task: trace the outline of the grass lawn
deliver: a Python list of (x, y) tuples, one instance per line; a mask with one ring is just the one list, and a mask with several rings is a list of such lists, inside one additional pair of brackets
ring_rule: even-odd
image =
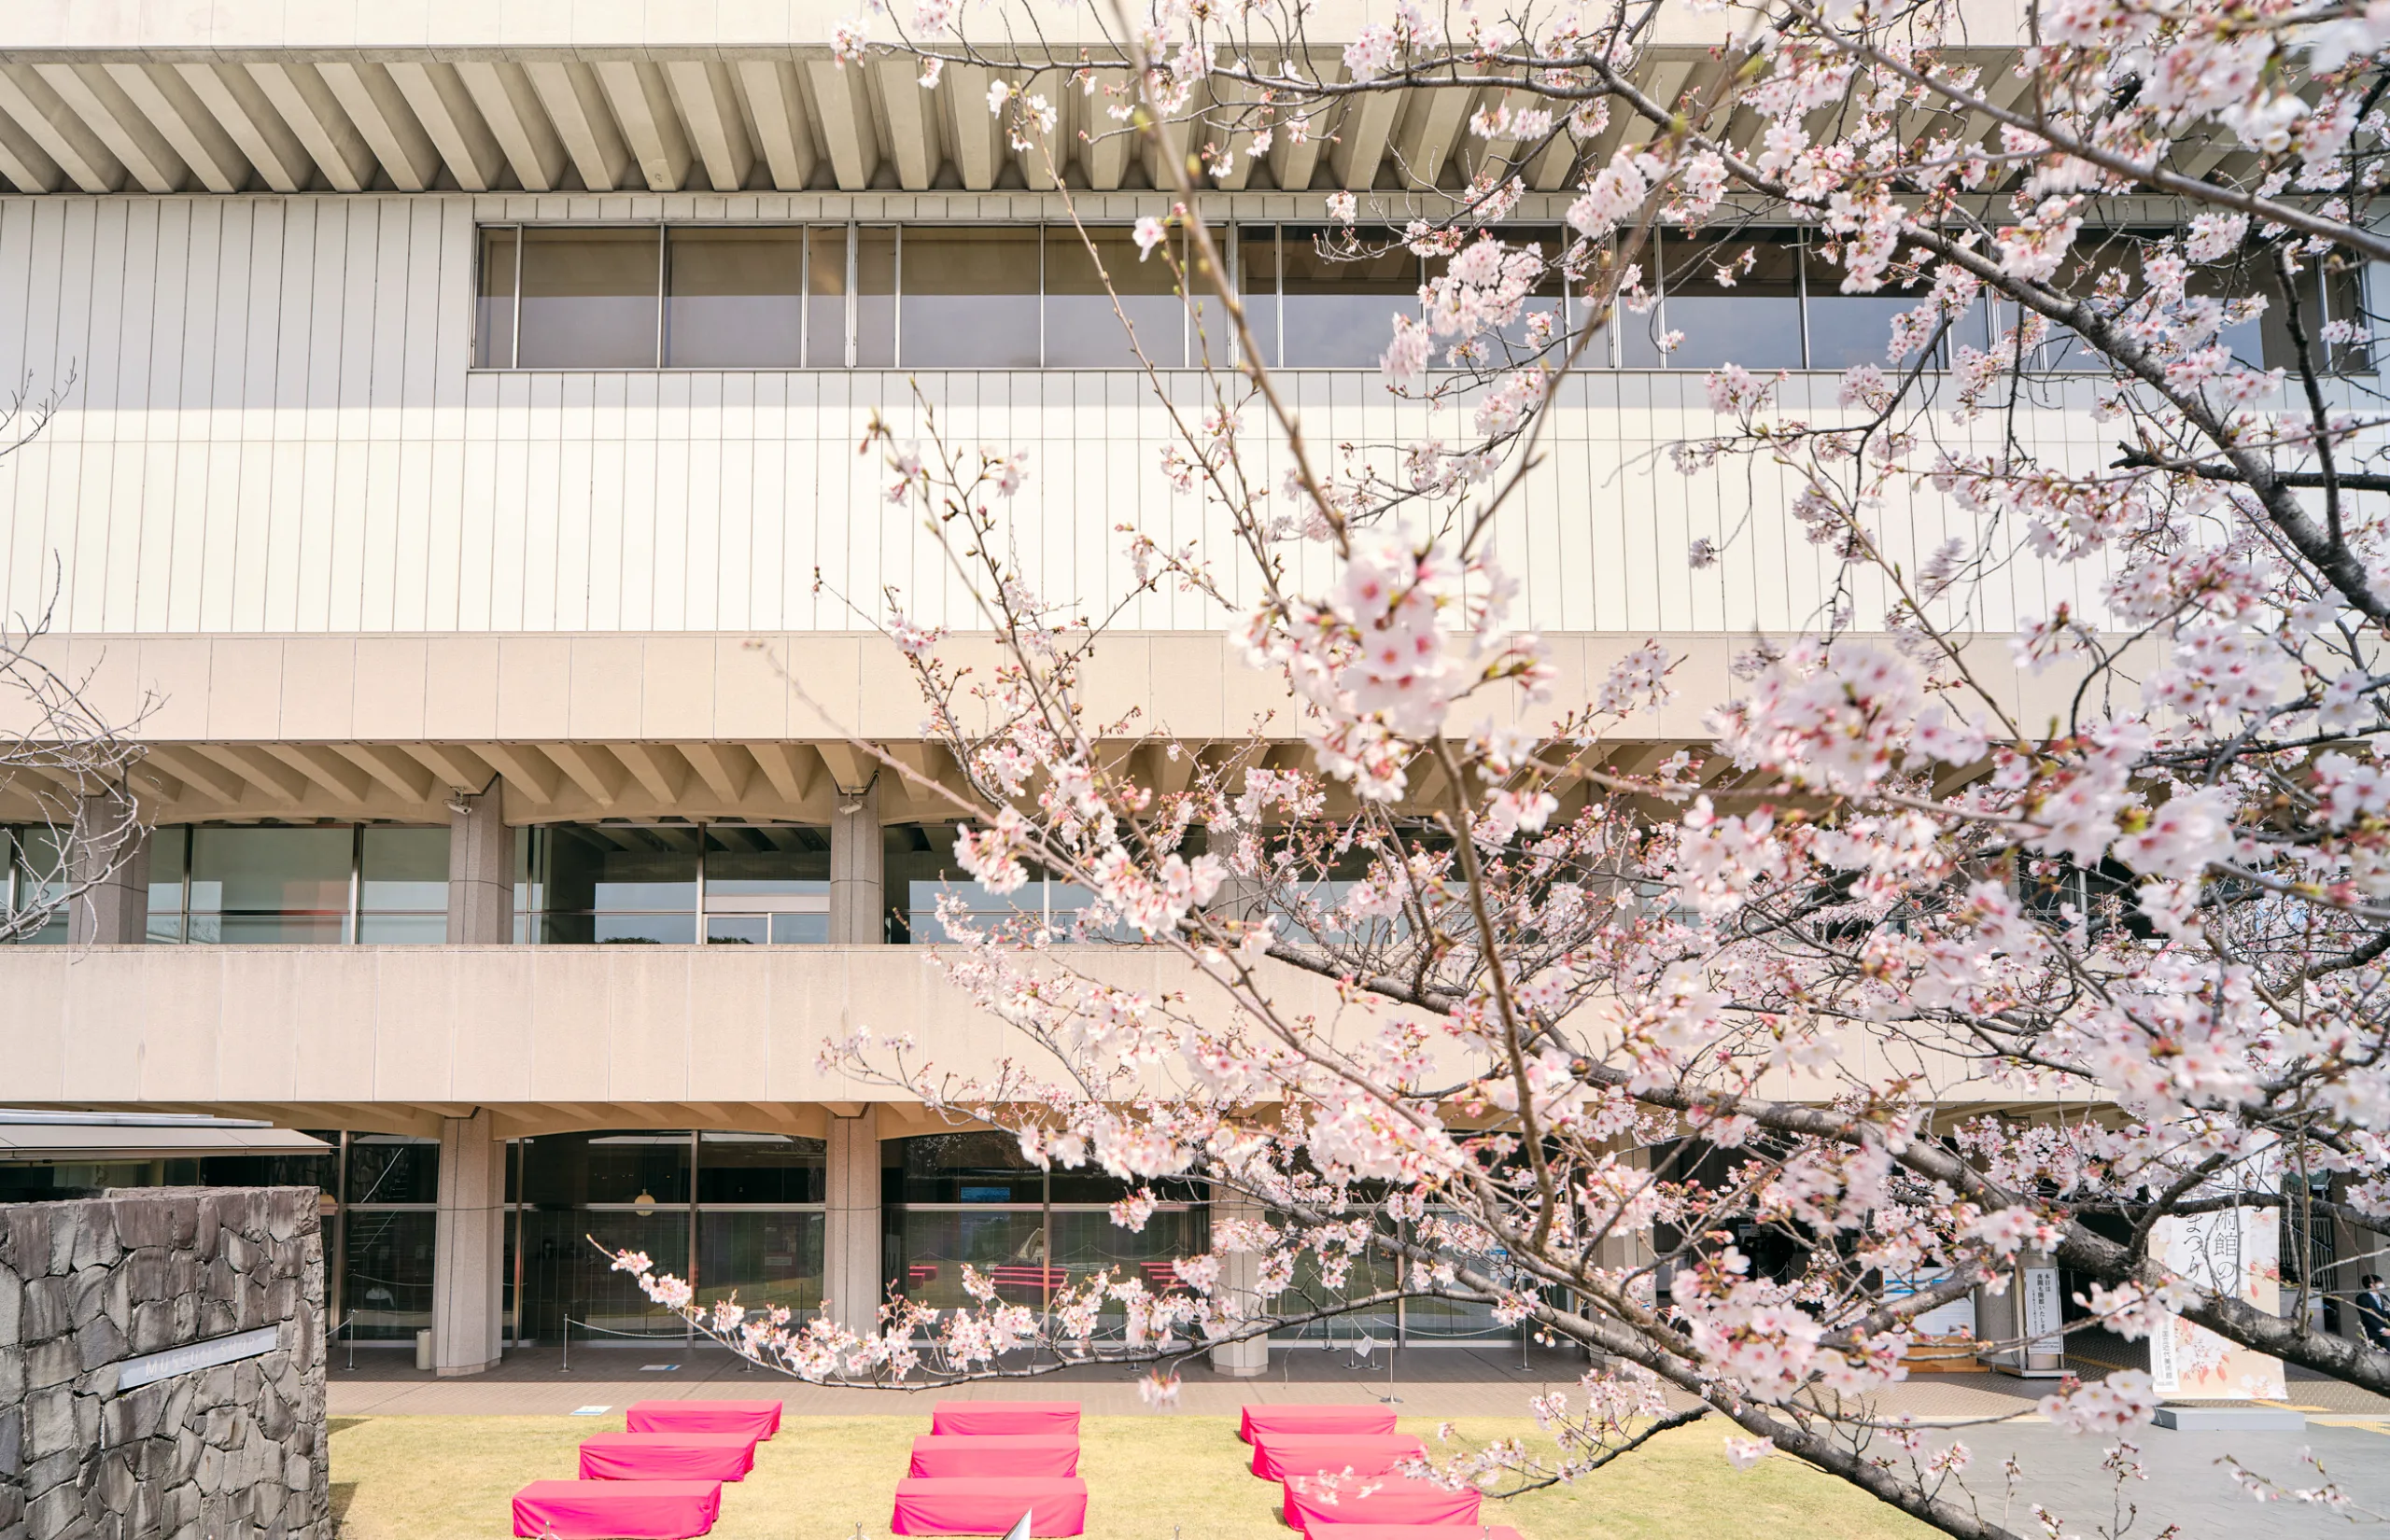
[[(1721, 1430), (1698, 1425), (1673, 1434), (1575, 1486), (1487, 1505), (1487, 1521), (1517, 1526), (1529, 1540), (1786, 1540), (1807, 1536), (1890, 1540), (1930, 1532), (1873, 1499), (1779, 1455), (1739, 1474), (1723, 1460)], [(330, 1444), (332, 1500), (342, 1540), (493, 1540), (510, 1534), (510, 1494), (529, 1480), (572, 1477), (577, 1441), (596, 1431), (621, 1431), (620, 1414), (604, 1417), (380, 1417), (333, 1420)], [(1277, 1489), (1250, 1475), (1233, 1419), (1161, 1414), (1085, 1420), (1080, 1470), (1090, 1489), (1089, 1533), (1092, 1540), (1291, 1540), (1272, 1502)], [(745, 1482), (725, 1486), (717, 1535), (726, 1540), (851, 1540), (886, 1537), (894, 1484), (906, 1468), (912, 1436), (928, 1432), (926, 1417), (788, 1418)], [(1534, 1435), (1525, 1420), (1464, 1420), (1459, 1432), (1471, 1440)], [(1435, 1447), (1432, 1421), (1408, 1419), (1401, 1425)]]

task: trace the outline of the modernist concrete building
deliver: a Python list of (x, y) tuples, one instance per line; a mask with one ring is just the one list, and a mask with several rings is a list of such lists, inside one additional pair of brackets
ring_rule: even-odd
[[(916, 386), (955, 440), (1031, 452), (1014, 534), (1053, 595), (1094, 602), (1123, 586), (1122, 518), (1200, 540), (1205, 515), (1155, 473), (1168, 430), (1067, 221), (1075, 213), (1112, 245), (1143, 344), (1188, 401), (1223, 343), (1132, 257), (1127, 225), (1166, 208), (1146, 159), (1090, 96), (1071, 91), (1051, 145), (1016, 152), (985, 110), (989, 71), (834, 63), (835, 0), (636, 3), (228, 0), (209, 7), (13, 6), (0, 20), (0, 377), (59, 403), (43, 431), (0, 462), (0, 598), (19, 613), (56, 601), (51, 650), (150, 746), (135, 782), (148, 833), (119, 883), (0, 964), (0, 1104), (236, 1116), (316, 1135), (329, 1149), (258, 1155), (329, 1195), (335, 1310), (360, 1339), (431, 1332), (442, 1373), (480, 1371), (511, 1341), (656, 1324), (581, 1238), (638, 1245), (700, 1286), (865, 1320), (891, 1283), (942, 1300), (971, 1259), (1023, 1298), (1088, 1266), (1156, 1264), (1202, 1240), (1202, 1194), (1135, 1238), (1105, 1225), (1106, 1181), (1020, 1169), (1016, 1154), (817, 1067), (822, 1040), (857, 1025), (914, 1033), (947, 1064), (991, 1063), (1004, 1039), (922, 966), (952, 832), (851, 747), (855, 734), (938, 776), (899, 656), (869, 629), (889, 586), (926, 623), (973, 624), (932, 543), (855, 449), (874, 408), (908, 422)], [(1783, 489), (1680, 479), (1658, 451), (1707, 421), (1698, 372), (1726, 350), (1826, 399), (1903, 301), (1835, 294), (1792, 231), (1755, 232), (1758, 267), (1730, 293), (1688, 277), (1663, 302), (1687, 344), (1666, 358), (1632, 329), (1567, 389), (1508, 549), (1533, 623), (1581, 681), (1652, 636), (1688, 656), (1679, 706), (1631, 755), (1690, 739), (1744, 637), (1808, 623), (1828, 601), (1826, 558), (1773, 525), (1751, 528), (1768, 556), (1694, 572), (1683, 553)], [(1237, 162), (1202, 194), (1314, 441), (1401, 441), (1427, 431), (1426, 410), (1388, 399), (1372, 367), (1418, 263), (1323, 264), (1308, 241), (1330, 189), (1375, 190), (1387, 209), (1468, 175), (1467, 100), (1357, 98), (1329, 132)], [(1196, 743), (1292, 732), (1282, 700), (1227, 654), (1218, 613), (1172, 592), (1139, 600), (1098, 655), (1098, 701)], [(35, 801), (75, 790), (25, 780), (5, 793), (16, 903), (42, 870)], [(2018, 569), (1981, 619), (1994, 632), (2072, 596), (2071, 577)], [(1538, 160), (1518, 225), (1557, 228), (1576, 159)], [(1492, 1333), (1483, 1316), (1415, 1308), (1368, 1326), (1419, 1341)], [(107, 1182), (55, 1163), (16, 1166), (13, 1190)], [(1652, 85), (1672, 92), (1701, 59), (1691, 48), (1652, 61)], [(1093, 965), (1160, 980), (1161, 960), (1114, 947)], [(2072, 410), (2036, 414), (2027, 433), (2089, 433)], [(1938, 510), (1918, 509), (1917, 551), (1944, 539)]]

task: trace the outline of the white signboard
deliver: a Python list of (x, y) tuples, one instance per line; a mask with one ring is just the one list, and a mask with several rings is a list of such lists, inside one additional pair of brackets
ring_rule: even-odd
[[(1970, 1292), (1913, 1317), (1910, 1328), (1918, 1338), (1934, 1338), (1959, 1336), (1975, 1337), (1976, 1325), (1975, 1300)], [(1887, 1277), (1883, 1291), (1886, 1305), (1894, 1305), (1943, 1283), (1948, 1277), (1947, 1269), (1937, 1268), (1905, 1277)]]
[[(2277, 1268), (2279, 1209), (2242, 1209), (2161, 1218), (2154, 1231), (2155, 1251), (2170, 1271), (2207, 1290), (2233, 1295), (2269, 1313), (2276, 1312), (2279, 1291)], [(2162, 1396), (2177, 1399), (2282, 1399), (2287, 1392), (2280, 1360), (2244, 1349), (2183, 1318), (2169, 1315), (2151, 1341), (2153, 1388)]]
[(201, 1341), (120, 1362), (117, 1386), (120, 1392), (173, 1377), (260, 1356), (277, 1347), (278, 1328), (268, 1327)]
[(2062, 1314), (2058, 1269), (2054, 1267), (2032, 1267), (2020, 1269), (2023, 1334), (2028, 1341), (2028, 1351), (2038, 1354), (2056, 1354), (2063, 1351)]

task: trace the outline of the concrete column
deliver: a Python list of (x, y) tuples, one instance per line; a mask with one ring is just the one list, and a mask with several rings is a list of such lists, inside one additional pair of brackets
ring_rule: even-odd
[(114, 945), (140, 944), (146, 939), (150, 831), (135, 821), (135, 809), (121, 794), (112, 791), (80, 798), (70, 856), (70, 881), (83, 891), (68, 904), (68, 939), (73, 945)]
[(513, 832), (503, 821), (502, 783), (479, 795), (458, 795), (453, 799), (446, 940), (454, 945), (503, 945), (513, 939)]
[(826, 1157), (826, 1198), (823, 1291), (833, 1320), (851, 1330), (865, 1334), (878, 1329), (878, 1309), (883, 1299), (881, 1240), (880, 1166), (876, 1107), (866, 1104), (857, 1116), (830, 1116)]
[(476, 1374), (497, 1366), (500, 1359), (505, 1207), (504, 1193), (506, 1144), (497, 1134), (492, 1113), (483, 1108), (470, 1117), (443, 1119), (439, 1160), (432, 1321), (434, 1372), (443, 1377)]
[[(1221, 1296), (1234, 1305), (1248, 1319), (1264, 1313), (1272, 1303), (1257, 1295), (1261, 1259), (1257, 1253), (1246, 1252), (1225, 1254), (1218, 1287)], [(1209, 1351), (1213, 1370), (1230, 1377), (1248, 1378), (1266, 1373), (1269, 1351), (1266, 1336), (1220, 1344)], [(1215, 1188), (1211, 1208), (1214, 1223), (1233, 1218), (1259, 1222), (1267, 1216), (1262, 1207), (1244, 1196)]]
[(861, 793), (840, 791), (832, 824), (830, 901), (827, 932), (831, 944), (871, 945), (885, 942), (884, 850), (877, 777)]

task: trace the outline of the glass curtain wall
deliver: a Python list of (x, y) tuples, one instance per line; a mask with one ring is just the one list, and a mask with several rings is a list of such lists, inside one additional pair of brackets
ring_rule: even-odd
[[(968, 876), (953, 855), (961, 823), (889, 825), (883, 835), (886, 940), (893, 945), (942, 943), (950, 939), (938, 917), (941, 897), (949, 893), (960, 900), (971, 922), (982, 926), (1017, 923), (1049, 929), (1065, 940), (1079, 935), (1084, 911), (1093, 903), (1093, 892), (1082, 886), (1035, 875), (1015, 891), (998, 894)], [(1100, 932), (1112, 939), (1132, 939), (1135, 932), (1125, 926)]]
[(338, 1256), (330, 1269), (341, 1280), (334, 1318), (357, 1340), (412, 1340), (415, 1332), (431, 1326), (439, 1149), (437, 1140), (400, 1135), (358, 1133), (345, 1136), (338, 1230), (327, 1251)]
[(517, 1141), (510, 1166), (506, 1309), (518, 1340), (556, 1342), (570, 1320), (575, 1340), (686, 1337), (685, 1324), (651, 1301), (592, 1244), (646, 1252), (659, 1269), (691, 1281), (703, 1304), (733, 1296), (750, 1307), (785, 1306), (801, 1318), (820, 1309), (823, 1266), (825, 1145), (819, 1140), (789, 1135), (707, 1130), (636, 1130), (547, 1136)]
[(829, 886), (829, 831), (815, 825), (604, 824), (549, 826), (527, 830), (516, 842), (516, 940), (563, 945), (802, 945), (826, 942)]
[[(0, 826), (0, 902), (10, 916), (28, 913), (59, 901), (68, 886), (63, 842), (60, 833), (43, 825)], [(50, 913), (38, 928), (17, 939), (22, 944), (64, 944), (68, 938), (68, 917), (63, 905)]]
[(435, 945), (445, 941), (450, 831), (444, 826), (319, 824), (277, 826), (189, 825), (162, 827), (152, 835), (146, 936), (153, 943), (257, 945)]
[[(1209, 1249), (1208, 1211), (1191, 1187), (1154, 1185), (1163, 1201), (1140, 1232), (1113, 1225), (1108, 1208), (1133, 1188), (1096, 1169), (1040, 1171), (1022, 1155), (1015, 1136), (987, 1129), (882, 1141), (883, 1273), (905, 1296), (941, 1309), (974, 1307), (963, 1277), (966, 1266), (994, 1285), (999, 1300), (1044, 1311), (1055, 1295), (1094, 1273), (1110, 1269), (1116, 1278), (1138, 1278), (1155, 1292), (1175, 1287), (1173, 1260)], [(1101, 1313), (1116, 1322), (1121, 1313), (1115, 1305)]]

